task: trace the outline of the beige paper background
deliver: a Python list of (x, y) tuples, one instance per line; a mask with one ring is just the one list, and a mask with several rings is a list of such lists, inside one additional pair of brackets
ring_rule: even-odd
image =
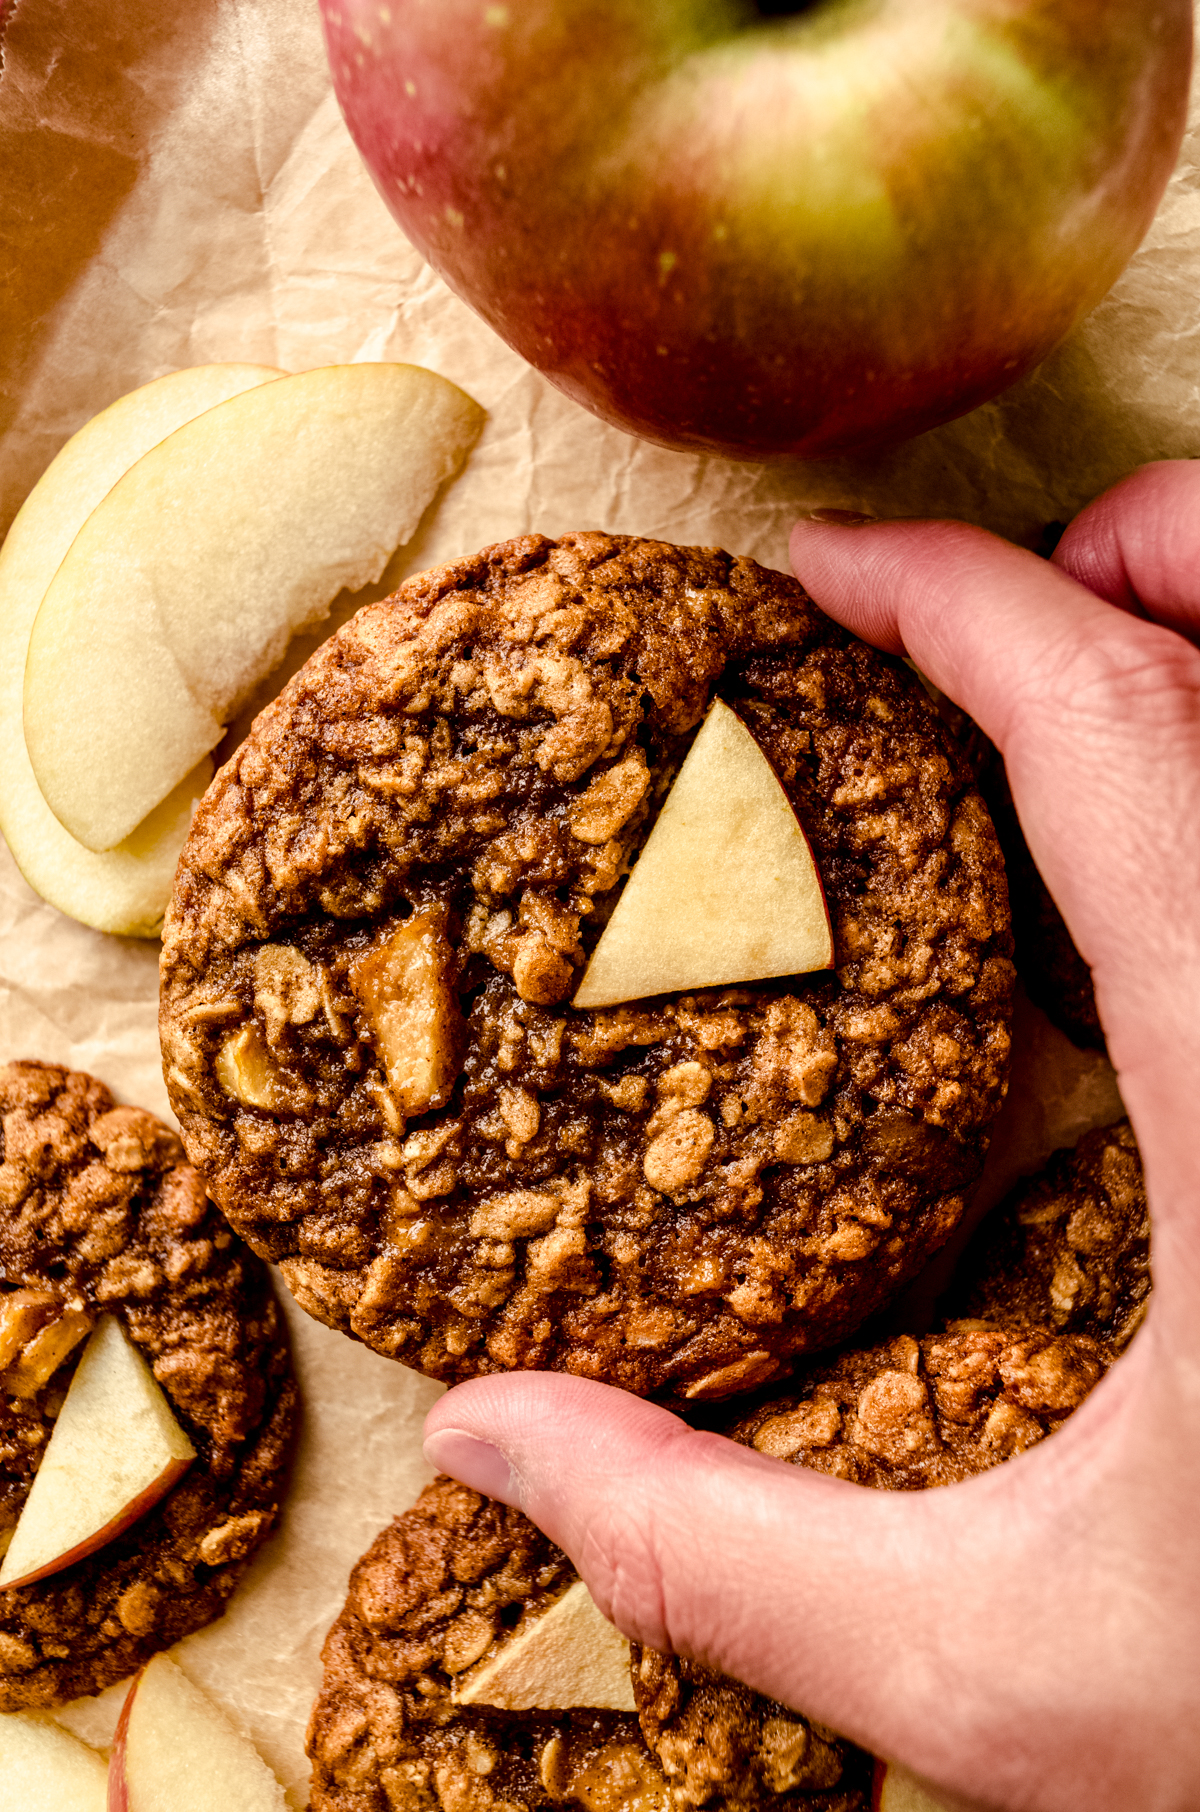
[[(520, 363), (424, 266), (392, 224), (360, 166), (329, 91), (314, 0), (22, 0), (7, 28), (0, 92), (0, 533), (55, 450), (84, 420), (121, 393), (169, 369), (216, 359), (255, 359), (296, 369), (344, 359), (400, 358), (427, 364), (466, 387), (490, 413), (470, 465), (393, 563), (391, 578), (516, 533), (592, 526), (724, 546), (783, 567), (789, 525), (800, 507), (864, 504), (900, 513), (953, 512), (1035, 545), (1048, 522), (1064, 520), (1113, 479), (1148, 457), (1200, 455), (1200, 135), (1195, 108), (1186, 151), (1143, 250), (1074, 340), (1004, 398), (881, 459), (769, 468), (659, 451), (598, 424)], [(350, 1563), (426, 1477), (418, 1442), (420, 1418), (438, 1388), (296, 1315), (291, 1316), (308, 1417), (284, 1529), (259, 1558), (227, 1617), (179, 1647), (181, 1663), (255, 1739), (301, 1809), (308, 1798), (302, 1729), (317, 1686), (319, 1641), (341, 1602)], [(124, 1099), (166, 1111), (155, 1034), (156, 948), (90, 933), (33, 898), (0, 844), (0, 1057), (35, 1055), (94, 1070)], [(1008, 1178), (1120, 1108), (1111, 1073), (1100, 1060), (1079, 1055), (1028, 1008), (1020, 1010), (1019, 1058), (985, 1193), (994, 1201)], [(88, 1741), (107, 1743), (120, 1695), (114, 1692), (61, 1714)]]

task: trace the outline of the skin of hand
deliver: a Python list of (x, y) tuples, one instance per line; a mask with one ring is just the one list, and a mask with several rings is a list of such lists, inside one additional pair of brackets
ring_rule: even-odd
[(1055, 1439), (978, 1478), (928, 1493), (874, 1492), (758, 1455), (601, 1383), (538, 1372), (488, 1377), (454, 1388), (429, 1414), (426, 1453), (435, 1466), (525, 1512), (570, 1554), (601, 1608), (631, 1638), (700, 1658), (910, 1767), (947, 1807), (1029, 1812), (1192, 1812), (1200, 1806), (1200, 1035), (1200, 651), (1200, 464), (1169, 462), (1141, 469), (1091, 505), (1066, 531), (1052, 564), (957, 522), (799, 523), (792, 538), (793, 567), (824, 610), (863, 638), (913, 661), (976, 719), (1002, 749), (1027, 839), (1095, 979), (1100, 1012), (1145, 1164), (1155, 1234), (1153, 1306), (1132, 1347)]

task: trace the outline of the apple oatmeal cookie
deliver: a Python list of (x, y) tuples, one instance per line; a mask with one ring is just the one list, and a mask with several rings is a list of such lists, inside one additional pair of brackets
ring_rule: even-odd
[(147, 1111), (116, 1105), (105, 1086), (90, 1077), (36, 1061), (0, 1066), (0, 1551), (7, 1550), (89, 1335), (102, 1315), (113, 1315), (145, 1358), (197, 1455), (177, 1485), (96, 1551), (30, 1584), (0, 1591), (0, 1712), (53, 1706), (128, 1677), (149, 1656), (217, 1617), (279, 1512), (298, 1406), (284, 1326), (264, 1265), (230, 1233), (171, 1131)]
[[(719, 552), (587, 533), (512, 541), (415, 578), (329, 639), (266, 712), (206, 795), (182, 858), (164, 935), (161, 1024), (166, 1078), (188, 1152), (233, 1225), (283, 1273), (306, 1310), (385, 1353), (447, 1381), (504, 1368), (561, 1368), (655, 1394), (712, 1399), (765, 1382), (799, 1352), (839, 1340), (922, 1264), (957, 1223), (1005, 1086), (1012, 966), (1003, 867), (985, 807), (913, 675), (832, 625), (795, 581)], [(815, 852), (836, 940), (834, 971), (577, 1010), (569, 1002), (711, 697), (734, 705), (783, 785)], [(728, 877), (753, 912), (754, 873)]]
[[(309, 1724), (313, 1812), (546, 1812), (563, 1803), (594, 1812), (667, 1812), (667, 1782), (644, 1741), (633, 1709), (508, 1710), (458, 1700), (462, 1682), (578, 1579), (570, 1561), (523, 1515), (441, 1476), (374, 1543), (352, 1573), (347, 1603), (324, 1644), (324, 1682)], [(799, 1812), (867, 1812), (870, 1762), (828, 1733), (813, 1731), (810, 1745), (822, 1752), (821, 1785), (795, 1801)], [(767, 1738), (794, 1758), (809, 1740), (806, 1721), (784, 1712)]]
[[(732, 1438), (764, 1454), (878, 1490), (919, 1490), (950, 1484), (980, 1473), (1043, 1440), (1072, 1413), (1107, 1369), (1113, 1349), (1089, 1336), (1028, 1327), (975, 1328), (916, 1339), (906, 1335), (805, 1370), (788, 1394), (759, 1407), (728, 1430)], [(805, 1808), (805, 1791), (832, 1778), (861, 1752), (817, 1725), (797, 1735), (796, 1712), (697, 1662), (632, 1645), (632, 1677), (644, 1738), (663, 1768), (675, 1807), (775, 1805), (778, 1796)]]

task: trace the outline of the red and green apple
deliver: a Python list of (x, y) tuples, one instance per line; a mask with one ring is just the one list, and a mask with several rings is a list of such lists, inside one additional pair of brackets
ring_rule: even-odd
[(1142, 238), (1171, 170), (1183, 130), (1191, 50), (1191, 0), (509, 0), (322, 0), (333, 79), (349, 126), (385, 200), (415, 246), (504, 339), (566, 392), (610, 422), (662, 444), (749, 456), (819, 456), (903, 437), (963, 413), (1006, 387), (1048, 353), (1108, 289)]

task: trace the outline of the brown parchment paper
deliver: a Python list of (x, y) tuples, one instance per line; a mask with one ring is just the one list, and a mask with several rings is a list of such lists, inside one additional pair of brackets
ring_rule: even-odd
[[(589, 526), (715, 544), (785, 567), (787, 530), (799, 508), (855, 504), (898, 513), (955, 513), (1035, 546), (1047, 528), (1145, 458), (1200, 455), (1200, 126), (1195, 109), (1182, 161), (1145, 244), (1117, 286), (1070, 342), (1007, 396), (882, 458), (769, 468), (652, 449), (597, 423), (522, 364), (427, 269), (392, 224), (356, 157), (327, 83), (315, 0), (20, 0), (14, 11), (0, 0), (0, 532), (63, 440), (113, 398), (171, 368), (218, 359), (251, 359), (299, 369), (337, 360), (396, 358), (425, 363), (465, 386), (490, 413), (471, 463), (389, 568), (389, 580), (517, 532)], [(179, 1646), (180, 1663), (254, 1739), (300, 1809), (308, 1801), (302, 1730), (318, 1683), (319, 1642), (341, 1603), (349, 1566), (391, 1514), (409, 1503), (426, 1476), (419, 1449), (420, 1420), (438, 1387), (293, 1313), (291, 1320), (308, 1415), (288, 1514), (222, 1621)], [(123, 1098), (166, 1112), (155, 1034), (156, 947), (106, 937), (70, 922), (31, 895), (0, 844), (0, 1057), (37, 1056), (93, 1070)], [(1018, 1061), (980, 1202), (994, 1201), (1014, 1175), (1121, 1110), (1112, 1073), (1101, 1059), (1080, 1055), (1025, 1004), (1018, 1013)], [(85, 1740), (107, 1745), (121, 1694), (115, 1691), (59, 1714)]]

